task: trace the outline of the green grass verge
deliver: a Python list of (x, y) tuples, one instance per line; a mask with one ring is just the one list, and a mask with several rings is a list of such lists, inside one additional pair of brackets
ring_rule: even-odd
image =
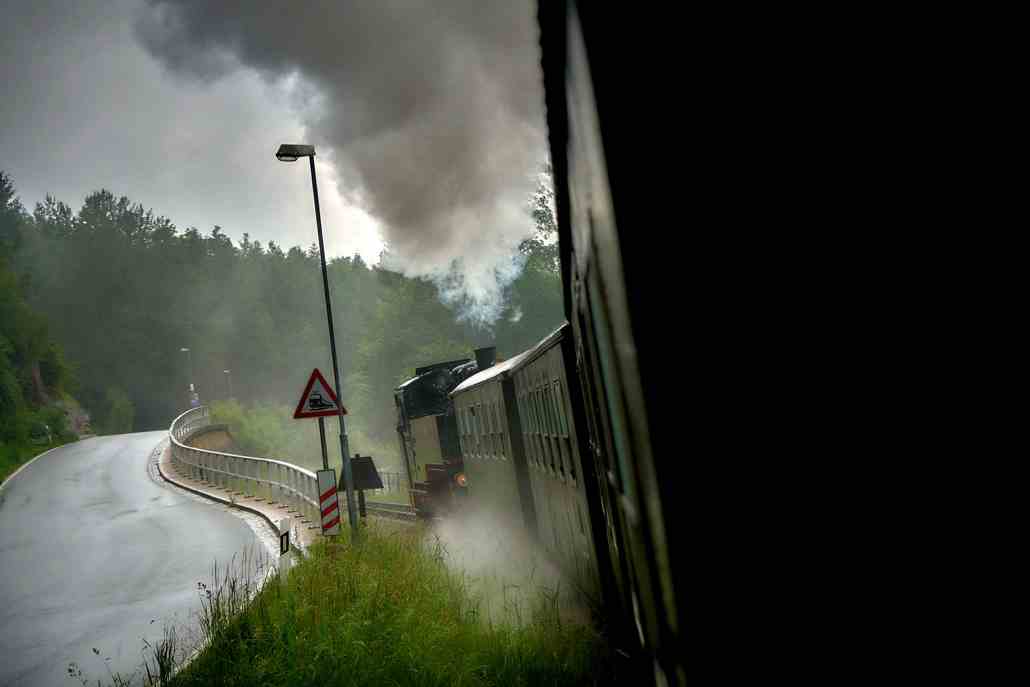
[(44, 452), (51, 449), (78, 440), (73, 436), (66, 438), (55, 437), (51, 443), (41, 445), (33, 444), (27, 442), (17, 443), (0, 443), (0, 484), (12, 474), (22, 465)]
[(552, 597), (542, 593), (533, 608), (518, 609), (505, 621), (489, 620), (481, 610), (465, 576), (448, 568), (441, 546), (426, 541), (423, 529), (371, 525), (358, 546), (350, 546), (345, 535), (335, 544), (320, 544), (283, 579), (274, 574), (248, 605), (248, 576), (238, 569), (225, 572), (217, 585), (202, 588), (201, 627), (208, 646), (169, 683), (178, 687), (197, 685), (439, 685), (554, 685), (603, 684), (607, 654), (601, 639), (591, 627), (563, 621)]

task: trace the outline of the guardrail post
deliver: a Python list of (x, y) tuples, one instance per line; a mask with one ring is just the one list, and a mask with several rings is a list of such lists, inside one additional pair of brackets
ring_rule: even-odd
[(305, 480), (307, 487), (307, 491), (310, 497), (308, 504), (311, 515), (311, 520), (314, 525), (320, 522), (319, 496), (317, 492), (317, 480), (313, 480), (309, 477), (305, 476)]

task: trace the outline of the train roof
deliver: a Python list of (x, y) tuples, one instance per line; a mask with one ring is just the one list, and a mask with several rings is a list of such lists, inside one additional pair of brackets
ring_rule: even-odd
[(568, 324), (564, 322), (560, 327), (546, 337), (533, 347), (507, 360), (492, 366), (469, 377), (456, 387), (450, 394), (452, 398), (458, 394), (481, 384), (486, 383), (513, 371), (537, 357), (541, 353), (560, 341)]

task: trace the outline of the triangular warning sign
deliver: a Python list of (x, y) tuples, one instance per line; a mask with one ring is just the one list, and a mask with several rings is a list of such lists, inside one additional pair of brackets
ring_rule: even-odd
[(339, 404), (337, 397), (332, 388), (326, 381), (318, 369), (314, 369), (308, 381), (294, 414), (294, 419), (321, 417), (325, 416), (346, 415), (348, 411)]

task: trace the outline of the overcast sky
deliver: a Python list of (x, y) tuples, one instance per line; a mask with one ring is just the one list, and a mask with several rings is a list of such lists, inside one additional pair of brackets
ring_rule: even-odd
[[(194, 225), (207, 234), (216, 223), (236, 242), (245, 231), (258, 240), (306, 246), (315, 240), (307, 165), (278, 163), (273, 156), (279, 142), (310, 142), (319, 146), (319, 187), (330, 255), (358, 253), (374, 263), (386, 241), (398, 259), (396, 268), (413, 275), (455, 278), (488, 299), (480, 280), (509, 280), (513, 247), (533, 230), (524, 207), (545, 154), (535, 21), (531, 2), (420, 2), (229, 3), (182, 0), (19, 0), (4, 3), (0, 43), (0, 168), (11, 175), (27, 210), (49, 193), (78, 210), (85, 194), (103, 187), (165, 215), (181, 229)], [(283, 35), (291, 23), (297, 35)]]

